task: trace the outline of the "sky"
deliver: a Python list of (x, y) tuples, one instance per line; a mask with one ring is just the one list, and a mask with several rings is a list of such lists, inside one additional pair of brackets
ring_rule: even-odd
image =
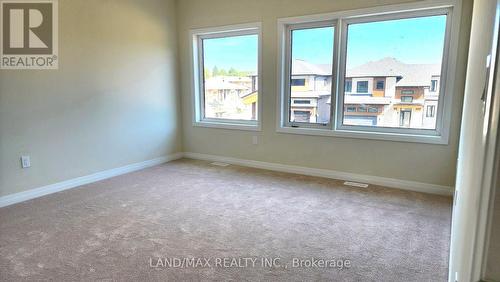
[(203, 56), (205, 68), (212, 71), (215, 65), (219, 69), (223, 69), (228, 70), (232, 67), (240, 71), (248, 71), (257, 72), (258, 50), (258, 35), (243, 35), (245, 36), (240, 36), (221, 38), (207, 39), (203, 40)]
[[(351, 68), (367, 62), (381, 59), (385, 57), (393, 57), (405, 63), (440, 63), (442, 58), (446, 23), (446, 16), (426, 17), (356, 24), (352, 24), (348, 26), (347, 60), (347, 67)], [(203, 46), (205, 67), (211, 71), (214, 66), (228, 70), (232, 67), (240, 71), (257, 71), (257, 34), (226, 38), (204, 39)], [(304, 30), (294, 30), (292, 36), (292, 57), (318, 64), (332, 64), (333, 50), (334, 27), (324, 27)]]

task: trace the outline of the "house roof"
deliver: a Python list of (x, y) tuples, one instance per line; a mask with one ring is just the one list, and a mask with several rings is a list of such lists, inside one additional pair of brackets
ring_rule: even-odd
[(221, 77), (212, 77), (214, 78), (210, 78), (205, 81), (205, 89), (212, 90), (247, 90), (250, 89), (239, 84), (229, 82), (229, 81)]
[(326, 76), (331, 75), (332, 71), (332, 65), (315, 64), (299, 59), (294, 59), (292, 65), (292, 75), (324, 75)]
[(371, 61), (362, 65), (347, 70), (346, 77), (397, 77), (401, 79), (396, 84), (396, 86), (429, 86), (431, 81), (431, 76), (439, 76), (441, 69), (440, 64), (406, 64), (391, 57), (387, 57), (376, 61)]
[[(396, 86), (430, 86), (431, 78), (433, 76), (440, 76), (441, 68), (440, 64), (407, 64), (391, 57), (387, 57), (376, 61), (372, 61), (347, 70), (346, 77), (395, 77), (399, 79)], [(292, 75), (331, 75), (332, 71), (332, 64), (314, 64), (304, 60), (294, 59), (292, 66)]]
[(397, 82), (396, 86), (430, 86), (432, 76), (440, 76), (441, 68), (440, 64), (407, 64), (405, 69), (403, 71), (404, 73), (401, 80)]

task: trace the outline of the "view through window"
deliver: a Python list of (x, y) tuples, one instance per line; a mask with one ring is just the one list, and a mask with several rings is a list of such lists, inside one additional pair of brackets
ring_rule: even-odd
[[(352, 23), (347, 26), (347, 40), (344, 101), (343, 125), (424, 129), (435, 129), (437, 116), (433, 113), (438, 109), (440, 92), (438, 88), (441, 72), (446, 26), (446, 15), (440, 15), (361, 23)], [(365, 112), (366, 108), (373, 109)]]
[(291, 58), (290, 97), (289, 122), (313, 123), (326, 124), (330, 122), (331, 110), (332, 70), (334, 35), (334, 26), (321, 27), (296, 29), (291, 31)]
[(251, 34), (249, 35), (230, 36), (202, 39), (202, 45), (203, 55), (202, 59), (203, 65), (203, 77), (204, 81), (203, 86), (204, 118), (213, 119), (242, 120), (258, 120), (258, 34)]

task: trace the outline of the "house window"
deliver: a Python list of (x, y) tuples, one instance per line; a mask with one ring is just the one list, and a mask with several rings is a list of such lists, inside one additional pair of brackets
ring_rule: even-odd
[(358, 81), (357, 84), (357, 91), (355, 92), (360, 93), (368, 93), (368, 81)]
[(260, 72), (259, 62), (260, 52), (260, 25), (255, 23), (250, 25), (218, 28), (193, 31), (194, 71), (195, 95), (194, 99), (196, 103), (195, 116), (195, 125), (215, 127), (258, 130), (260, 126), (260, 108), (261, 102), (258, 84)]
[[(459, 33), (460, 15), (451, 13), (455, 4), (452, 0), (445, 3), (435, 4), (430, 1), (424, 6), (411, 3), (388, 7), (378, 7), (366, 15), (364, 10), (328, 14), (320, 16), (305, 16), (279, 20), (279, 48), (280, 81), (279, 85), (281, 110), (278, 117), (280, 122), (278, 131), (288, 133), (298, 133), (387, 140), (446, 144), (448, 139), (451, 111), (450, 103), (453, 92), (453, 84), (443, 80), (433, 83), (429, 89), (441, 89), (438, 97), (433, 120), (424, 120), (425, 111), (407, 109), (402, 112), (399, 103), (412, 103), (417, 99), (421, 99), (427, 86), (422, 78), (439, 77), (452, 81), (455, 75), (453, 60), (448, 60), (447, 55), (457, 53), (456, 39)], [(293, 94), (293, 75), (305, 76), (314, 73), (323, 73), (330, 70), (330, 87), (333, 91), (321, 102), (321, 92), (312, 113), (317, 117), (323, 116), (323, 122), (318, 118), (316, 124), (296, 124), (290, 117), (293, 108), (291, 98), (302, 93)], [(368, 117), (369, 115), (354, 114), (358, 111), (372, 113), (377, 120), (367, 127), (365, 122), (358, 122), (357, 116)], [(317, 32), (326, 26), (330, 27), (331, 32), (324, 34)], [(385, 95), (368, 95), (373, 90), (383, 91)], [(365, 108), (351, 105), (372, 105)], [(348, 116), (349, 122), (345, 122), (344, 116)], [(321, 129), (312, 131), (308, 128)], [(321, 107), (325, 104), (332, 107)], [(423, 49), (422, 42), (426, 43)]]
[(435, 116), (435, 106), (433, 105), (428, 105), (426, 111), (426, 117), (430, 117), (431, 118)]
[(348, 93), (352, 92), (352, 81), (350, 80), (346, 80), (345, 83), (345, 92), (349, 92)]
[(401, 96), (401, 102), (406, 103), (412, 103), (413, 101), (413, 96)]
[(431, 80), (431, 84), (430, 91), (432, 92), (436, 92), (438, 87), (438, 80)]
[(380, 80), (378, 82), (377, 80), (376, 86), (376, 90), (384, 90), (385, 84), (385, 82)]
[[(310, 115), (305, 119), (305, 113), (296, 114), (301, 106), (291, 102), (299, 98), (304, 98), (304, 89), (296, 89), (295, 86), (304, 86), (306, 80), (313, 81), (326, 77), (331, 78), (332, 74), (334, 44), (335, 26), (333, 22), (323, 22), (318, 24), (294, 25), (288, 26), (287, 31), (290, 42), (287, 63), (289, 87), (286, 92), (287, 108), (286, 114), (288, 115), (286, 121), (289, 126), (300, 124), (303, 126), (324, 126), (329, 124), (332, 116), (331, 108), (331, 83), (332, 79), (327, 79), (330, 85), (321, 90), (321, 93), (315, 92), (309, 94), (316, 95), (320, 94), (317, 101), (314, 106), (312, 111), (315, 115)], [(295, 77), (300, 76), (300, 79)]]
[(291, 81), (291, 85), (294, 86), (305, 86), (305, 79), (292, 79)]
[(358, 112), (367, 112), (367, 107), (365, 106), (359, 106), (358, 108)]
[(401, 90), (401, 94), (406, 95), (411, 95), (415, 94), (415, 91), (413, 90)]
[(294, 100), (294, 104), (311, 104), (311, 101), (309, 100)]

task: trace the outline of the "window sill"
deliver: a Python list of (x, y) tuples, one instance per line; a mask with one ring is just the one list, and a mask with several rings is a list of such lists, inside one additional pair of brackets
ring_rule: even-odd
[(419, 143), (429, 144), (448, 145), (448, 140), (442, 136), (416, 135), (395, 133), (373, 132), (364, 132), (348, 130), (338, 130), (310, 128), (300, 128), (284, 127), (282, 126), (277, 129), (278, 134), (279, 133), (320, 136), (326, 136), (346, 138), (365, 139), (373, 140), (390, 141), (400, 142)]
[(261, 127), (260, 123), (256, 122), (242, 123), (234, 123), (229, 121), (227, 122), (205, 121), (198, 121), (193, 123), (193, 126), (198, 127), (214, 128), (221, 129), (243, 130), (246, 131), (261, 131)]

